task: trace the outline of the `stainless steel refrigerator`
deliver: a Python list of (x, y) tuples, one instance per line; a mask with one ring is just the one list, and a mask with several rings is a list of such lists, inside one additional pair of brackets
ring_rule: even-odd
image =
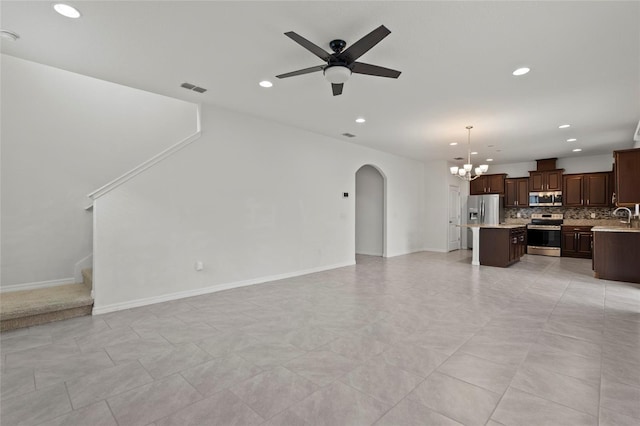
[[(497, 194), (490, 194), (488, 195), (473, 195), (468, 197), (467, 204), (467, 217), (466, 215), (467, 224), (481, 224), (494, 225), (502, 223), (504, 220), (504, 216), (503, 201), (504, 197)], [(471, 229), (468, 229), (467, 240), (468, 248), (472, 249), (473, 241), (471, 234)]]

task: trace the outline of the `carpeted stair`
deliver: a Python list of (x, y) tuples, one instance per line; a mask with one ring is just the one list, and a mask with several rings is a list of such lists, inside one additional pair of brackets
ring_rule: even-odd
[(0, 331), (5, 331), (91, 314), (93, 303), (91, 295), (92, 283), (92, 269), (86, 269), (82, 271), (83, 283), (79, 283), (39, 289), (0, 293)]

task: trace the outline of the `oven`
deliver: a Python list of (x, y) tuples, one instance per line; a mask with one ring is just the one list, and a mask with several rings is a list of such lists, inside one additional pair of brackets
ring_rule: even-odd
[(527, 225), (527, 254), (561, 257), (561, 225), (563, 221), (563, 214), (533, 214), (531, 223)]

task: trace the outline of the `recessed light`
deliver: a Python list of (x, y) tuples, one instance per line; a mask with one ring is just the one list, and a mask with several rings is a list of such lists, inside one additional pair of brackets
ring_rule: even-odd
[(563, 124), (561, 125), (560, 125), (557, 127), (561, 129), (568, 128), (572, 125), (568, 124)]
[(80, 17), (81, 15), (79, 11), (75, 8), (69, 5), (61, 3), (58, 3), (53, 6), (56, 12), (66, 17), (75, 19)]
[(574, 142), (578, 140), (575, 138), (571, 138), (566, 140), (568, 141), (566, 142)]
[(573, 149), (573, 152), (580, 152), (583, 150), (579, 148), (575, 148), (577, 149)]
[(363, 118), (361, 117), (359, 118), (358, 118), (354, 121), (357, 123), (364, 123), (367, 121)]
[(455, 146), (459, 143), (455, 142), (452, 142), (448, 144), (451, 146)]
[(516, 76), (521, 76), (527, 74), (530, 70), (530, 69), (526, 67), (521, 67), (523, 68), (519, 68), (514, 71), (513, 70), (513, 75)]
[(471, 155), (476, 155), (479, 153), (477, 152), (471, 152)]
[(491, 158), (487, 158), (486, 160), (487, 162), (491, 162), (494, 160)]
[(273, 83), (269, 81), (265, 80), (260, 82), (259, 83), (260, 86), (265, 88), (269, 88), (273, 86)]
[(6, 39), (8, 40), (15, 41), (20, 38), (18, 34), (10, 31), (4, 30), (0, 30), (0, 38)]

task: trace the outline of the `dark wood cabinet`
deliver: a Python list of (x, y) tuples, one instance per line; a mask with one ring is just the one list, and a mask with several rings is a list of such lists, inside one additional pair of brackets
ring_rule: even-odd
[(517, 237), (517, 254), (518, 260), (526, 254), (527, 240), (527, 236), (526, 227), (523, 227), (512, 230), (512, 237)]
[(533, 192), (556, 191), (562, 190), (562, 183), (563, 169), (555, 169), (557, 170), (539, 171), (529, 171), (529, 190)]
[(506, 174), (491, 174), (487, 175), (483, 175), (476, 179), (470, 182), (470, 195), (499, 194), (504, 194), (505, 190), (505, 182)]
[(591, 258), (593, 250), (592, 248), (593, 234), (591, 230), (592, 226), (573, 226), (563, 225), (561, 233), (561, 256), (566, 257)]
[(529, 178), (514, 178), (512, 179), (505, 179), (505, 194), (504, 207), (529, 207)]
[(609, 192), (609, 182), (610, 172), (605, 172), (603, 173), (595, 173), (585, 174), (584, 186), (585, 190), (586, 200), (585, 206), (598, 207), (609, 207), (611, 198)]
[(640, 259), (640, 232), (618, 232), (596, 231), (593, 240), (593, 267), (595, 277), (603, 279), (621, 281), (632, 283), (640, 283), (640, 267), (638, 267), (638, 259)]
[(614, 151), (615, 169), (615, 202), (617, 206), (625, 206), (630, 207), (640, 203), (640, 148), (633, 149)]
[(480, 235), (479, 260), (481, 265), (501, 267), (506, 267), (518, 261), (524, 255), (526, 247), (526, 227), (518, 227), (516, 228), (480, 228)]
[(575, 174), (564, 175), (563, 180), (563, 205), (569, 207), (608, 207), (611, 202), (610, 185), (609, 181), (610, 175), (609, 171), (599, 173)]
[(470, 195), (480, 195), (485, 194), (485, 186), (484, 177), (482, 176), (470, 182)]

